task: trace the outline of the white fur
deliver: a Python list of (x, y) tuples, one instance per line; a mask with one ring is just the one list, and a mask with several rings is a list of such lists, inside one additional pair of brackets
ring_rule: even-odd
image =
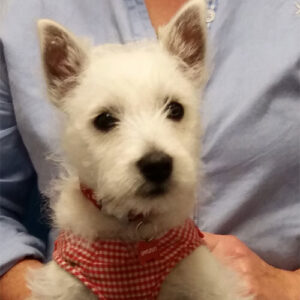
[[(64, 81), (77, 83), (70, 87), (56, 78), (45, 78), (53, 84), (48, 86), (51, 100), (67, 114), (63, 142), (69, 166), (68, 171), (70, 175), (62, 179), (59, 185), (60, 195), (53, 208), (55, 225), (60, 229), (68, 229), (91, 240), (98, 238), (116, 238), (124, 240), (137, 241), (143, 238), (157, 238), (176, 225), (180, 225), (192, 214), (195, 198), (195, 184), (201, 182), (202, 175), (199, 170), (200, 135), (198, 89), (205, 80), (205, 52), (201, 61), (194, 61), (190, 67), (184, 60), (183, 53), (193, 53), (193, 43), (185, 47), (186, 43), (174, 26), (179, 19), (183, 27), (190, 21), (203, 30), (203, 41), (205, 41), (204, 6), (203, 1), (197, 0), (189, 3), (183, 7), (168, 25), (159, 31), (160, 42), (148, 41), (124, 45), (110, 45), (88, 48), (80, 44), (75, 37), (63, 28), (52, 21), (43, 20), (39, 22), (42, 52), (48, 47), (47, 27), (53, 26), (64, 33), (67, 45), (72, 45), (70, 55), (62, 63), (64, 68), (60, 70), (63, 74), (74, 61), (81, 59), (76, 70)], [(175, 299), (200, 300), (233, 300), (250, 299), (238, 295), (243, 288), (236, 275), (218, 262), (205, 246), (201, 246), (174, 268), (162, 284), (159, 300)], [(28, 284), (32, 290), (32, 300), (68, 299), (97, 299), (79, 281), (58, 267), (53, 261), (41, 269), (33, 272)], [(162, 151), (173, 157), (173, 170), (167, 193), (150, 199), (139, 195), (138, 190), (145, 181), (135, 163), (147, 153), (154, 150)], [(93, 126), (93, 120), (104, 111), (110, 111), (119, 120), (119, 124), (109, 132), (101, 132)], [(167, 118), (166, 105), (171, 101), (179, 101), (184, 107), (185, 113), (183, 119), (177, 122)], [(81, 194), (79, 187), (80, 182), (90, 187), (103, 202), (103, 209), (100, 211)], [(138, 232), (136, 222), (127, 222), (126, 218), (130, 211), (146, 216), (147, 221)], [(191, 9), (198, 10), (199, 20), (180, 20), (185, 11)], [(181, 50), (175, 53), (170, 52), (170, 43)], [(47, 61), (44, 61), (45, 73), (47, 77)], [(205, 51), (206, 47), (200, 47), (198, 51)]]

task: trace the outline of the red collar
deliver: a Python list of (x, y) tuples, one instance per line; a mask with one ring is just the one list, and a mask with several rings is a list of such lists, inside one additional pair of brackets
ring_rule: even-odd
[(80, 183), (80, 189), (82, 193), (85, 197), (87, 199), (91, 202), (100, 210), (102, 209), (102, 205), (101, 200), (99, 201), (98, 202), (95, 196), (94, 191), (86, 186), (84, 184)]
[[(85, 185), (81, 183), (80, 184), (80, 189), (82, 193), (85, 197), (87, 199), (95, 206), (100, 210), (102, 210), (102, 201), (97, 199), (93, 190), (89, 188)], [(132, 211), (130, 211), (127, 218), (129, 222), (133, 222), (137, 221), (141, 222), (142, 220), (143, 222), (144, 216), (143, 214), (136, 214)]]

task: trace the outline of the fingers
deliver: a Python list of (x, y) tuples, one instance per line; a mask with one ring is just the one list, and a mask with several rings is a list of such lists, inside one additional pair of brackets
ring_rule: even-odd
[(217, 256), (222, 257), (236, 257), (236, 258), (245, 256), (245, 254), (248, 254), (248, 249), (244, 243), (242, 242), (236, 237), (232, 235), (219, 235), (206, 232), (203, 234), (205, 235), (204, 240), (206, 244), (206, 245), (211, 252)]

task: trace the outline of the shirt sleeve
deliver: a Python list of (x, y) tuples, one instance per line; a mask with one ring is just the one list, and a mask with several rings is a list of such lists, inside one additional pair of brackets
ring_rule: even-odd
[(0, 277), (19, 261), (26, 257), (30, 257), (42, 260), (44, 257), (45, 247), (45, 243), (41, 240), (29, 234), (24, 224), (25, 220), (25, 215), (29, 201), (31, 192), (36, 184), (36, 175), (23, 142), (17, 128), (8, 81), (8, 77), (3, 48), (3, 45), (0, 38)]

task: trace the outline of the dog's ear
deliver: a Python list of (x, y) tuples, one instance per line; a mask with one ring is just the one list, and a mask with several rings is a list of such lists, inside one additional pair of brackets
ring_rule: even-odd
[(61, 106), (62, 100), (78, 83), (79, 77), (84, 69), (87, 60), (87, 56), (83, 46), (75, 36), (60, 25), (50, 20), (42, 19), (38, 21), (38, 28), (40, 40), (42, 59), (48, 92), (51, 100), (57, 107)]
[(188, 1), (166, 25), (158, 29), (158, 38), (167, 51), (172, 55), (179, 58), (180, 67), (190, 79), (197, 84), (202, 83), (206, 57), (206, 33), (205, 12), (206, 8), (203, 0), (194, 0), (192, 1)]

